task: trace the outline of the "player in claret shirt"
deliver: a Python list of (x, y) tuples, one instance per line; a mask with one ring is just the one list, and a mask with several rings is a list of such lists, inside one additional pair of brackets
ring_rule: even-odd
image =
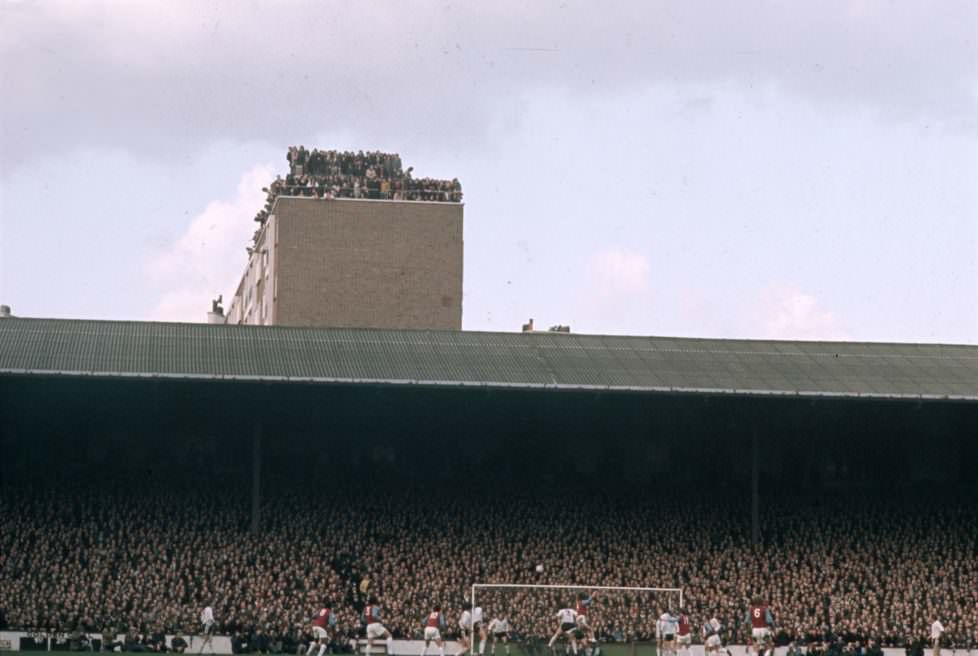
[(392, 654), (392, 634), (381, 624), (380, 615), (380, 609), (376, 597), (371, 596), (368, 603), (365, 607), (361, 618), (366, 627), (366, 635), (367, 639), (366, 654), (371, 653), (373, 642), (376, 638), (385, 638), (387, 647), (388, 654)]
[(319, 644), (318, 656), (323, 656), (328, 647), (330, 630), (336, 625), (336, 620), (335, 616), (331, 611), (331, 605), (328, 601), (315, 615), (311, 623), (315, 640), (311, 641), (307, 650), (306, 656), (311, 656), (312, 653), (317, 643)]
[(774, 618), (769, 608), (759, 596), (754, 596), (751, 601), (751, 605), (748, 613), (747, 622), (752, 626), (752, 637), (755, 649), (755, 653), (759, 655), (764, 653), (765, 647), (771, 636), (771, 628), (774, 623)]
[(425, 619), (424, 624), (424, 637), (425, 645), (422, 651), (422, 656), (426, 656), (431, 642), (434, 641), (439, 649), (439, 656), (445, 656), (444, 642), (442, 637), (441, 632), (445, 627), (445, 621), (439, 605), (435, 605)]
[(592, 604), (592, 596), (582, 593), (578, 593), (576, 597), (575, 610), (577, 614), (576, 621), (578, 627), (584, 634), (588, 645), (593, 645), (595, 642), (595, 637), (587, 616)]
[(678, 617), (678, 627), (676, 639), (678, 651), (684, 656), (688, 656), (692, 636), (691, 631), (690, 618), (680, 610)]

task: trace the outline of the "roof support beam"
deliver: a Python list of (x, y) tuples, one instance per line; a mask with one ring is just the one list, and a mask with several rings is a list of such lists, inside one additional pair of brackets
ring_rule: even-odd
[(759, 495), (759, 455), (758, 430), (755, 424), (751, 429), (751, 531), (752, 545), (757, 548), (760, 544)]
[(251, 501), (251, 526), (250, 528), (252, 535), (258, 535), (260, 531), (261, 495), (261, 451), (262, 425), (260, 420), (255, 420), (252, 437), (252, 478)]

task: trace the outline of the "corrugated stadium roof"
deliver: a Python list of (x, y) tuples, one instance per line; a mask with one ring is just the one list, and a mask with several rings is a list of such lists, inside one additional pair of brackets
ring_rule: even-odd
[(918, 344), (762, 341), (540, 333), (505, 333), (323, 328), (261, 327), (166, 323), (6, 318), (0, 320), (0, 375), (50, 375), (343, 383), (367, 383), (767, 395), (978, 400), (978, 346)]

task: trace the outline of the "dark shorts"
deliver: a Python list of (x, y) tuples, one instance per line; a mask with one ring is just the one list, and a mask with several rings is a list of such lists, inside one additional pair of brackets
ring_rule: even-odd
[(674, 634), (666, 634), (663, 636), (663, 640), (667, 642), (672, 641), (676, 638)]
[(561, 624), (561, 630), (566, 633), (571, 631), (575, 629), (576, 628), (576, 624), (571, 622), (572, 623), (565, 622)]

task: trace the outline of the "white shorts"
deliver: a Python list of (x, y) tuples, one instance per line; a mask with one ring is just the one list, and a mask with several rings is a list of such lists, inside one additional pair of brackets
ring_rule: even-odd
[(704, 645), (708, 648), (719, 648), (723, 645), (719, 635), (713, 634), (708, 637)]
[(691, 644), (691, 634), (687, 634), (685, 635), (681, 635), (677, 636), (677, 640), (678, 644), (688, 646)]
[(213, 631), (215, 622), (212, 620), (203, 623), (203, 635), (210, 635)]
[(374, 622), (367, 625), (366, 632), (368, 638), (378, 638), (383, 636), (387, 634), (387, 630), (385, 628), (382, 624), (378, 622)]
[(756, 640), (760, 640), (768, 638), (771, 634), (770, 629), (766, 627), (762, 628), (753, 628), (752, 633), (752, 637)]
[(327, 631), (323, 628), (317, 625), (313, 625), (312, 628), (314, 635), (317, 640), (324, 640), (328, 639), (328, 635)]
[(441, 641), (441, 637), (438, 627), (429, 627), (424, 628), (424, 639), (427, 641)]

